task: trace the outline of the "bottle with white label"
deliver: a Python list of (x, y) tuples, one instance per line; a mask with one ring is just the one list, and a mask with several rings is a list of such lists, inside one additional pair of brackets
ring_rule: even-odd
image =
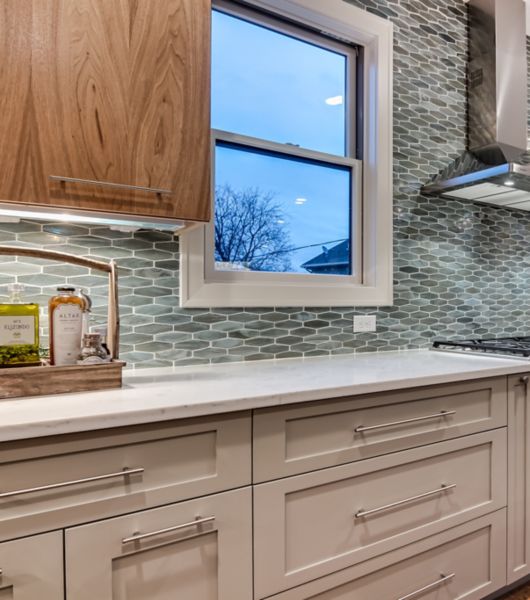
[(8, 285), (9, 301), (0, 303), (0, 367), (32, 366), (40, 364), (39, 351), (39, 308), (37, 304), (24, 302), (22, 295), (25, 285), (14, 283)]
[(57, 288), (58, 294), (49, 300), (50, 352), (50, 361), (52, 365), (59, 366), (76, 365), (81, 348), (83, 320), (83, 313), (85, 306), (85, 302), (83, 298), (75, 293), (75, 287), (65, 286)]

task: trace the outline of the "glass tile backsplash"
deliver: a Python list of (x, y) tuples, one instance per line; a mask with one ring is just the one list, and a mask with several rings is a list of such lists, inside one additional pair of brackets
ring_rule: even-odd
[[(167, 233), (147, 231), (123, 233), (100, 227), (24, 221), (17, 223), (0, 222), (0, 244), (21, 244), (116, 260), (120, 268), (120, 297), (122, 320), (121, 355), (131, 366), (144, 367), (391, 350), (429, 346), (434, 337), (530, 334), (530, 214), (452, 200), (430, 199), (419, 195), (419, 187), (464, 150), (466, 135), (465, 110), (466, 34), (465, 4), (460, 0), (349, 0), (354, 4), (395, 22), (394, 93), (395, 305), (376, 309), (337, 308), (219, 309), (179, 309), (179, 262), (178, 239)], [(25, 284), (27, 296), (44, 305), (57, 286), (65, 282), (88, 289), (94, 301), (94, 321), (105, 321), (107, 278), (88, 269), (33, 259), (0, 257), (0, 296), (7, 295), (7, 284), (15, 280)], [(353, 314), (377, 314), (379, 327), (376, 333), (352, 333)]]

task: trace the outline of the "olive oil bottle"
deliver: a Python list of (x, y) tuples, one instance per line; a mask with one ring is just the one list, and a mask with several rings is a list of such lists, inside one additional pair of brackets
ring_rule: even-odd
[(0, 367), (34, 366), (40, 364), (39, 353), (39, 308), (37, 304), (23, 302), (22, 295), (25, 287), (21, 284), (14, 283), (7, 286), (10, 296), (7, 303), (0, 303)]

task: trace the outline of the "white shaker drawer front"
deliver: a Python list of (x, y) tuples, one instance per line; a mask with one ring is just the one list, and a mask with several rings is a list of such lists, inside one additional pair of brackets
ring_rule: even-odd
[(250, 483), (251, 458), (250, 415), (211, 418), (119, 429), (24, 442), (0, 444), (0, 537), (4, 539), (55, 527), (62, 527), (243, 486)]
[(254, 495), (256, 591), (259, 597), (267, 596), (339, 570), (506, 506), (506, 429), (492, 431), (277, 481), (256, 486)]
[[(501, 510), (377, 558), (320, 579), (275, 596), (273, 600), (480, 600), (506, 584), (505, 554), (506, 534), (506, 512)], [(390, 565), (382, 568), (382, 564)]]
[(252, 597), (252, 508), (250, 487), (111, 519), (67, 530), (65, 534), (66, 580), (67, 600), (248, 600)]
[(254, 418), (254, 482), (261, 482), (328, 467), (505, 426), (507, 422), (507, 399), (506, 378), (499, 377), (397, 392), (390, 392), (282, 408), (264, 409), (256, 412)]
[(39, 535), (0, 544), (0, 600), (64, 600), (63, 553), (63, 533), (58, 531), (42, 535)]

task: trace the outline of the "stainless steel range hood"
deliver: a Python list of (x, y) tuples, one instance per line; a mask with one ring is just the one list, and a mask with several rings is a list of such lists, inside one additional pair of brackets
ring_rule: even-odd
[(463, 199), (530, 211), (530, 163), (530, 156), (525, 154), (527, 149), (528, 111), (526, 27), (526, 10), (524, 0), (469, 0), (469, 28), (470, 36), (468, 82), (468, 151), (421, 189), (424, 194)]

